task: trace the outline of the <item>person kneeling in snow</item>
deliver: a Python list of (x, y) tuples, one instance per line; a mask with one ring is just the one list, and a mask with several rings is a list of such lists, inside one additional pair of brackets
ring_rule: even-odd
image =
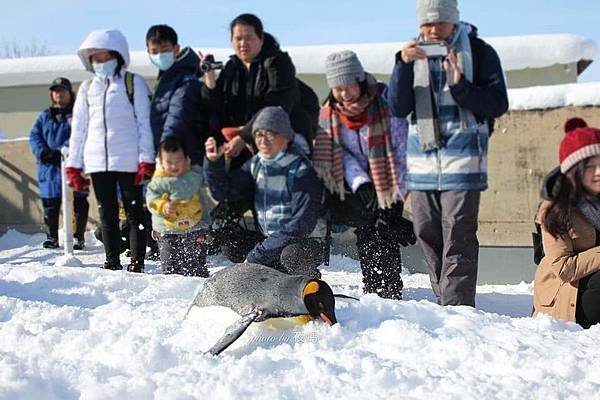
[(258, 218), (258, 224), (261, 231), (254, 235), (248, 231), (242, 232), (246, 240), (240, 240), (240, 251), (246, 252), (246, 261), (269, 266), (290, 274), (305, 275), (319, 277), (318, 265), (323, 261), (323, 248), (320, 241), (310, 237), (323, 213), (322, 201), (323, 197), (323, 188), (311, 164), (292, 143), (295, 136), (287, 113), (280, 107), (271, 106), (263, 109), (254, 122), (252, 130), (258, 152), (240, 168), (226, 172), (223, 156), (224, 150), (223, 146), (217, 146), (215, 138), (210, 137), (205, 144), (206, 155), (204, 171), (207, 182), (213, 197), (218, 201), (234, 201), (246, 198), (252, 198)]
[(201, 228), (202, 207), (200, 193), (203, 181), (200, 166), (191, 167), (187, 152), (183, 144), (174, 138), (166, 138), (159, 146), (159, 155), (161, 169), (157, 169), (147, 189), (146, 198), (147, 204), (152, 216), (153, 227), (159, 234), (160, 257), (163, 270), (167, 275), (171, 273), (194, 276), (208, 277), (208, 271), (206, 265), (206, 257), (205, 232)]

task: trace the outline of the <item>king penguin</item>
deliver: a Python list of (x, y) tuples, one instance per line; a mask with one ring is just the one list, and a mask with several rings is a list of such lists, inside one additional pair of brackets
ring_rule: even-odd
[(321, 280), (299, 275), (288, 275), (269, 267), (250, 263), (241, 263), (221, 270), (209, 278), (199, 290), (188, 311), (187, 315), (193, 307), (202, 307), (219, 306), (228, 308), (239, 315), (240, 319), (232, 325), (228, 327), (224, 335), (208, 352), (217, 356), (239, 338), (252, 322), (260, 322), (272, 318), (307, 317), (307, 319), (319, 319), (329, 325), (337, 324), (335, 313), (335, 298), (333, 292), (327, 283)]

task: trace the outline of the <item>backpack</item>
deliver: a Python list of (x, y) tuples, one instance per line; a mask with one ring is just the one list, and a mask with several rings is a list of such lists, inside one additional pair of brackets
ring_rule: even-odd
[[(473, 78), (473, 82), (477, 81), (478, 77), (477, 74), (479, 67), (479, 61), (485, 45), (485, 42), (481, 39), (477, 37), (471, 37), (470, 40), (471, 50), (472, 56)], [(495, 118), (489, 118), (484, 121), (487, 122), (488, 128), (488, 136), (491, 136), (493, 134), (495, 126)]]
[(300, 79), (296, 78), (296, 79), (300, 94), (300, 104), (302, 108), (310, 117), (311, 124), (315, 129), (314, 133), (318, 124), (320, 109), (319, 100), (317, 95), (313, 89)]

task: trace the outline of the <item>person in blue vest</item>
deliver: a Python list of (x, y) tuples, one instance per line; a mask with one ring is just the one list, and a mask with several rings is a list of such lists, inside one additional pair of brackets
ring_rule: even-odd
[(476, 27), (460, 21), (457, 0), (417, 0), (417, 15), (420, 31), (418, 38), (405, 44), (397, 56), (389, 87), (390, 108), (393, 116), (410, 120), (407, 151), (407, 188), (411, 193), (414, 230), (428, 265), (431, 283), (439, 305), (475, 305), (479, 245), (476, 233), (481, 191), (487, 188), (487, 148), (493, 120), (506, 112), (508, 108), (507, 90), (499, 57), (493, 48), (478, 37)]
[[(61, 148), (68, 147), (71, 130), (71, 121), (74, 98), (71, 82), (67, 78), (60, 77), (53, 80), (49, 88), (51, 106), (42, 112), (34, 124), (30, 134), (30, 142), (33, 153), (36, 159), (36, 167), (37, 175), (44, 214), (44, 222), (47, 227), (47, 240), (43, 242), (43, 247), (51, 249), (59, 247), (58, 233), (61, 204)], [(87, 198), (88, 192), (74, 192), (75, 229), (74, 238), (74, 249), (81, 250), (85, 247), (84, 235), (87, 223), (89, 208)]]
[(288, 114), (280, 107), (270, 106), (261, 110), (253, 124), (252, 130), (258, 153), (243, 164), (241, 168), (226, 170), (224, 156), (224, 146), (218, 146), (215, 138), (211, 137), (206, 141), (204, 171), (206, 181), (213, 197), (219, 202), (234, 201), (244, 198), (252, 199), (260, 232), (246, 231), (241, 232), (237, 241), (232, 240), (234, 253), (224, 250), (225, 255), (235, 262), (243, 261), (265, 265), (293, 275), (320, 276), (318, 268), (324, 258), (322, 239), (327, 231), (322, 218), (324, 214), (323, 205), (324, 189), (306, 155), (295, 142), (300, 136), (293, 131)]
[(149, 28), (146, 37), (147, 49), (151, 63), (157, 67), (159, 71), (151, 102), (150, 120), (154, 139), (155, 149), (159, 148), (160, 143), (167, 138), (174, 138), (184, 144), (192, 165), (202, 165), (205, 137), (208, 127), (206, 113), (202, 110), (201, 97), (202, 84), (199, 78), (201, 74), (199, 69), (200, 57), (189, 47), (180, 47), (176, 31), (168, 25), (155, 25)]

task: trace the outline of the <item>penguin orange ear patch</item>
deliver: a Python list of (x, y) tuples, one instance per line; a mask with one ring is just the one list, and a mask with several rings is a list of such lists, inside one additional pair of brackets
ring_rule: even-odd
[(303, 297), (308, 295), (311, 294), (317, 293), (319, 290), (319, 286), (318, 282), (312, 281), (305, 286), (303, 293)]

